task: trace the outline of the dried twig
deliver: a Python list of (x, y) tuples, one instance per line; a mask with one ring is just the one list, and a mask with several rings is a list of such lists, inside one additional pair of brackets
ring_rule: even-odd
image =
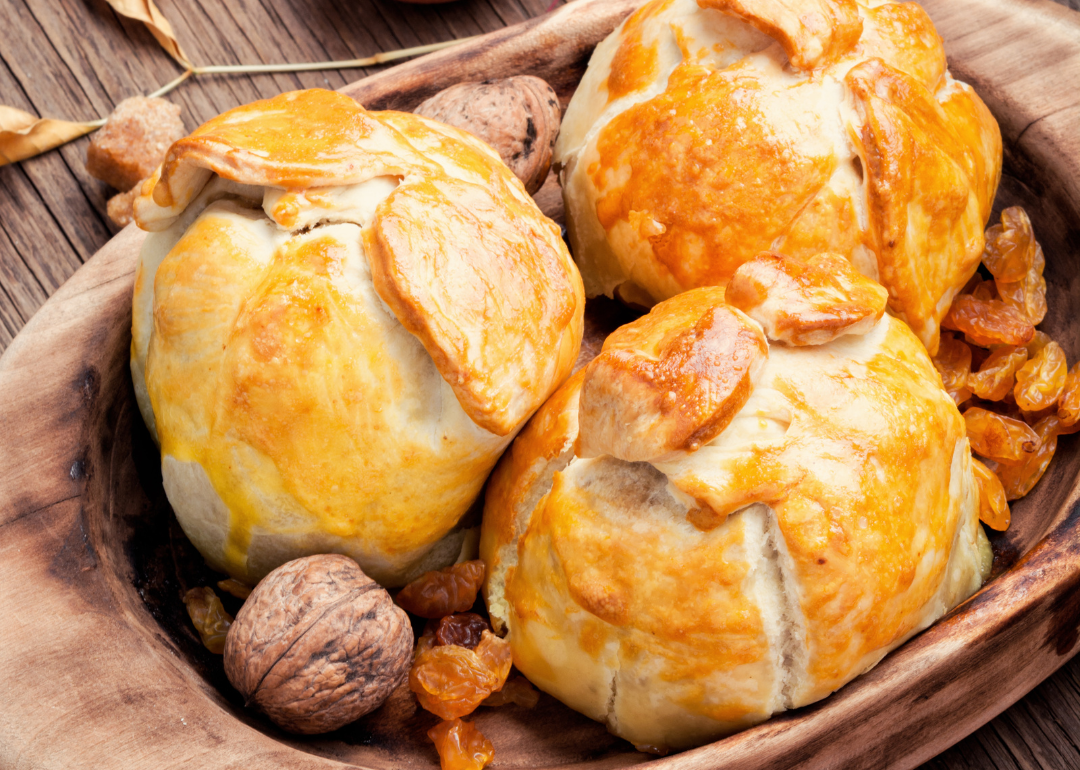
[[(36, 156), (91, 132), (104, 124), (104, 119), (85, 122), (72, 122), (47, 118), (40, 118), (18, 109), (0, 105), (0, 166)], [(203, 75), (291, 72), (345, 69), (374, 66), (397, 60), (421, 55), (459, 44), (473, 38), (460, 39), (376, 54), (369, 57), (349, 60), (294, 64), (242, 65), (214, 65), (198, 67), (189, 63), (182, 74), (146, 96), (159, 97), (170, 92), (190, 78)], [(114, 5), (120, 0), (108, 0)], [(182, 55), (178, 45), (176, 50)]]

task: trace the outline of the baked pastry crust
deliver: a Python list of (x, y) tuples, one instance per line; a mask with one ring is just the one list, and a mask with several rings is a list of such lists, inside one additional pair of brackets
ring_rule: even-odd
[(653, 0), (634, 14), (598, 47), (565, 116), (555, 155), (562, 177), (570, 238), (589, 296), (604, 294), (647, 306), (695, 286), (727, 284), (738, 265), (767, 249), (805, 258), (823, 251), (837, 252), (888, 289), (891, 312), (906, 320), (930, 351), (936, 350), (940, 322), (952, 299), (976, 270), (983, 244), (983, 232), (1000, 175), (1001, 145), (999, 127), (973, 89), (948, 75), (942, 43), (926, 13), (915, 3), (815, 0), (811, 2), (715, 0)]
[(882, 286), (860, 274), (840, 255), (825, 253), (816, 255), (805, 261), (777, 254), (764, 253), (745, 263), (736, 270), (725, 291), (725, 300), (761, 324), (768, 339), (798, 346), (823, 344), (845, 334), (863, 334), (877, 323), (885, 311), (888, 295)]
[(500, 453), (525, 420), (569, 374), (580, 345), (584, 302), (581, 281), (558, 232), (490, 149), (464, 132), (409, 114), (368, 112), (350, 98), (324, 90), (293, 92), (224, 113), (175, 145), (135, 206), (140, 227), (154, 231), (141, 254), (134, 297), (132, 368), (141, 410), (162, 445), (164, 485), (184, 530), (212, 565), (250, 583), (291, 557), (334, 550), (354, 557), (367, 574), (387, 585), (402, 584), (421, 570), (454, 562), (462, 549), (465, 533), (455, 530)]
[[(863, 333), (849, 333), (817, 346), (773, 344), (744, 404), (712, 442), (646, 462), (629, 462), (607, 455), (585, 458), (573, 452), (588, 424), (582, 394), (603, 355), (564, 384), (536, 414), (499, 463), (488, 485), (480, 552), (489, 568), (485, 594), (494, 623), (508, 629), (515, 664), (533, 683), (638, 745), (676, 749), (698, 745), (765, 719), (773, 713), (817, 701), (878, 662), (885, 654), (977, 590), (989, 569), (989, 548), (978, 521), (977, 495), (965, 426), (918, 339), (898, 320), (885, 314)], [(612, 349), (633, 338), (643, 355), (724, 302), (723, 288), (705, 288), (681, 294), (652, 308), (653, 322), (612, 336)], [(709, 386), (699, 373), (684, 372), (681, 387)]]
[(579, 434), (575, 453), (582, 458), (607, 455), (628, 461), (656, 461), (681, 451), (693, 451), (719, 435), (750, 396), (754, 382), (767, 357), (768, 344), (760, 327), (740, 312), (716, 300), (717, 290), (702, 289), (685, 293), (666, 313), (650, 314), (624, 326), (608, 337), (600, 355), (592, 361), (579, 398)]

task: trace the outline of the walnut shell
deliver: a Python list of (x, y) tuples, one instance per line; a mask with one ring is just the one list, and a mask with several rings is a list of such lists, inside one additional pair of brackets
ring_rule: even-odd
[(364, 574), (354, 560), (340, 555), (316, 555), (293, 560), (272, 571), (258, 584), (237, 615), (227, 637), (224, 654), (225, 670), (230, 682), (245, 697), (246, 703), (259, 709), (281, 727), (292, 732), (307, 734), (328, 732), (353, 721), (380, 706), (407, 675), (411, 661), (413, 634), (407, 614), (393, 603), (388, 593)]
[(549, 171), (555, 142), (559, 133), (561, 110), (556, 93), (548, 83), (534, 76), (517, 76), (503, 80), (461, 83), (441, 91), (418, 106), (415, 113), (470, 132), (492, 146), (507, 165), (524, 184), (531, 195), (542, 186)]

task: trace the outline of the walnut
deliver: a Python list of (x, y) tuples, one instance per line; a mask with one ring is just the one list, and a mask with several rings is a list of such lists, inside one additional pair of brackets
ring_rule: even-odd
[(507, 165), (523, 183), (531, 195), (543, 185), (550, 168), (554, 145), (559, 132), (561, 111), (557, 96), (551, 86), (540, 78), (529, 76), (519, 76), (501, 80), (461, 83), (444, 90), (420, 104), (413, 112), (470, 132), (492, 146)]
[(225, 671), (230, 681), (244, 696), (247, 703), (261, 710), (281, 727), (295, 733), (311, 734), (332, 731), (376, 709), (407, 676), (412, 658), (413, 633), (406, 613), (394, 605), (388, 593), (365, 575), (354, 561), (342, 555), (316, 555), (293, 560), (270, 572), (256, 587), (235, 618), (227, 638), (224, 655)]

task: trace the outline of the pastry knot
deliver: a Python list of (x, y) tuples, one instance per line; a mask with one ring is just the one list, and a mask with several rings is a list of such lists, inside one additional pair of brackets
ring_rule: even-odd
[(855, 0), (706, 0), (700, 4), (704, 8), (715, 8), (722, 12), (739, 18), (778, 41), (782, 46), (792, 65), (801, 70), (809, 70), (832, 63), (850, 51), (858, 42), (863, 30), (863, 25)]
[(579, 435), (575, 451), (580, 458), (608, 455), (627, 461), (657, 461), (677, 451), (695, 451), (719, 435), (751, 395), (756, 376), (768, 356), (768, 344), (760, 327), (743, 313), (724, 304), (724, 289), (706, 288), (690, 291), (658, 305), (646, 316), (617, 330), (607, 340), (600, 355), (586, 368), (579, 405)]
[(860, 274), (844, 257), (833, 253), (824, 253), (802, 260), (766, 251), (739, 267), (727, 287), (726, 298), (728, 302), (761, 324), (768, 339), (796, 346), (824, 344), (845, 334), (864, 334), (880, 320), (886, 308), (888, 293), (882, 286)]

